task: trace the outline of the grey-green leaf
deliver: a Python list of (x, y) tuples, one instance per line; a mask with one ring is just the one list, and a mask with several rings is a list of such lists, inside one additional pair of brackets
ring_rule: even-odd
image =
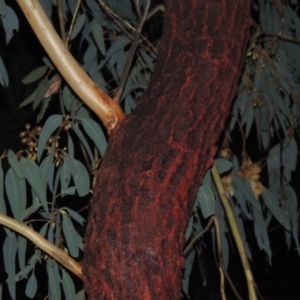
[(95, 19), (92, 24), (92, 33), (97, 45), (97, 46), (103, 55), (107, 54), (106, 53), (105, 45), (104, 40), (103, 32), (102, 27)]
[(85, 166), (79, 161), (75, 159), (72, 159), (72, 176), (77, 189), (78, 194), (82, 197), (83, 196), (87, 195), (89, 192), (90, 184), (90, 180), (89, 175)]
[(89, 136), (93, 141), (97, 147), (102, 157), (103, 157), (107, 147), (107, 142), (102, 129), (101, 128), (96, 122), (91, 119), (82, 119), (82, 124), (84, 129)]
[(60, 279), (60, 277), (57, 268), (57, 263), (55, 263), (54, 262), (53, 267), (50, 262), (47, 261), (47, 268), (49, 283), (50, 293), (51, 299), (61, 299)]
[(76, 238), (76, 233), (72, 222), (69, 217), (63, 214), (63, 231), (65, 236), (68, 249), (72, 257), (78, 257), (79, 253), (79, 246), (78, 242)]
[(197, 195), (197, 200), (202, 212), (204, 218), (206, 218), (214, 214), (215, 214), (215, 198), (211, 188), (211, 178), (210, 171), (208, 171), (204, 177), (203, 181), (203, 185), (199, 188)]
[(21, 179), (25, 177), (24, 176), (17, 157), (13, 151), (9, 150), (8, 151), (8, 161), (10, 165), (15, 172), (17, 176)]
[(35, 276), (33, 272), (29, 279), (26, 286), (25, 294), (31, 299), (33, 299), (33, 298), (36, 294), (37, 290), (37, 286), (38, 286), (36, 277)]
[(30, 72), (22, 81), (23, 84), (28, 84), (33, 82), (41, 78), (46, 74), (48, 67), (46, 66), (42, 66), (40, 67), (39, 67)]
[(14, 30), (18, 31), (19, 27), (19, 21), (17, 16), (10, 6), (6, 5), (6, 13), (3, 17), (2, 15), (1, 18), (2, 22), (6, 37), (6, 44), (8, 44), (11, 39), (13, 35)]
[(62, 281), (63, 289), (65, 294), (66, 300), (73, 300), (75, 299), (75, 295), (76, 291), (75, 290), (75, 286), (73, 281), (71, 277), (68, 273), (68, 272), (63, 269), (62, 270)]
[(19, 179), (15, 172), (14, 172), (12, 168), (10, 168), (7, 173), (5, 179), (5, 188), (13, 215), (15, 219), (21, 221), (21, 216), (26, 207), (26, 191), (25, 180), (23, 179)]
[(223, 174), (224, 172), (228, 172), (232, 167), (232, 162), (231, 162), (228, 160), (224, 158), (219, 158), (215, 160), (215, 163), (217, 167), (217, 169), (219, 173), (219, 174)]
[(39, 175), (39, 168), (36, 163), (26, 158), (22, 157), (20, 161), (20, 165), (22, 166), (24, 175), (27, 181), (28, 181), (32, 188), (39, 198), (45, 210), (48, 211), (48, 206), (47, 202), (46, 191), (44, 188), (43, 183)]
[(279, 206), (278, 200), (277, 196), (272, 193), (271, 191), (264, 187), (264, 189), (262, 193), (262, 198), (264, 201), (264, 202), (270, 211), (273, 215), (286, 229), (290, 231), (291, 230), (290, 221), (288, 217), (287, 217)]
[(71, 39), (74, 39), (81, 30), (84, 24), (85, 20), (85, 14), (82, 14), (78, 16), (75, 22), (72, 33), (71, 34)]

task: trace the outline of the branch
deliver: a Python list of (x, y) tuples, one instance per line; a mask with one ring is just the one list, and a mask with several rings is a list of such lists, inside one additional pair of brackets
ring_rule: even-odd
[(69, 52), (53, 27), (40, 4), (38, 0), (17, 0), (17, 1), (30, 25), (47, 53), (58, 70), (70, 86), (92, 111), (95, 112), (105, 125), (109, 132), (121, 121), (125, 118), (125, 115), (118, 103), (114, 101), (103, 91), (95, 84)]
[(246, 253), (245, 247), (239, 231), (237, 223), (234, 214), (233, 210), (229, 202), (220, 177), (219, 173), (215, 164), (214, 164), (211, 170), (215, 184), (225, 211), (234, 239), (236, 243), (241, 260), (242, 264), (244, 270), (248, 288), (249, 298), (251, 300), (257, 300), (257, 298), (254, 284), (254, 280), (249, 262)]
[(205, 233), (209, 230), (214, 221), (215, 215), (213, 215), (210, 219), (205, 228), (196, 234), (194, 238), (192, 240), (183, 251), (183, 255), (186, 256), (189, 252), (193, 246), (196, 241)]
[(82, 268), (80, 264), (68, 255), (62, 250), (52, 244), (31, 228), (20, 222), (12, 218), (0, 213), (0, 224), (1, 224), (17, 232), (33, 242), (36, 246), (49, 255), (70, 271), (83, 280), (82, 272)]
[[(134, 34), (134, 38), (132, 44), (128, 53), (128, 55), (122, 74), (120, 82), (115, 95), (113, 99), (115, 101), (119, 104), (121, 96), (122, 95), (125, 84), (127, 80), (130, 69), (133, 59), (135, 53), (139, 43), (140, 35), (141, 37), (142, 28), (146, 20), (146, 18), (149, 8), (150, 4), (150, 0), (147, 0), (146, 8), (145, 9), (144, 14), (140, 17), (139, 22)], [(137, 6), (139, 4), (135, 2)]]

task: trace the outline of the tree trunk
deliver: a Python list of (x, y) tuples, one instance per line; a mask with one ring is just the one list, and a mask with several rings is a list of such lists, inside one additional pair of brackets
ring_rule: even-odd
[(239, 76), (243, 62), (250, 24), (250, 1), (222, 0), (209, 1), (203, 0), (165, 0), (166, 6), (163, 33), (156, 68), (150, 85), (135, 111), (125, 121), (121, 123), (111, 135), (108, 149), (98, 174), (98, 179), (90, 209), (85, 239), (83, 268), (85, 279), (85, 287), (90, 300), (127, 300), (167, 300), (180, 299), (181, 270), (183, 262), (182, 252), (185, 241), (184, 233), (191, 207), (195, 199), (198, 187), (205, 172), (212, 164), (216, 149), (216, 143), (226, 120), (232, 100), (237, 90)]

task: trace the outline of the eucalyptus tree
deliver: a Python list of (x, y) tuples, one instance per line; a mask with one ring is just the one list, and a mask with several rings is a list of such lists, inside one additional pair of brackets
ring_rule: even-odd
[[(28, 84), (38, 81), (37, 89), (19, 106), (31, 105), (38, 110), (37, 123), (41, 122), (48, 107), (54, 100), (59, 103), (60, 112), (50, 116), (41, 127), (27, 125), (21, 136), (26, 147), (18, 152), (6, 151), (0, 158), (8, 160), (10, 167), (6, 173), (0, 171), (0, 221), (5, 227), (6, 236), (3, 247), (4, 262), (10, 296), (17, 300), (16, 281), (27, 280), (25, 294), (34, 299), (40, 282), (35, 270), (40, 263), (48, 273), (49, 299), (85, 299), (85, 291), (90, 299), (180, 299), (181, 274), (183, 278), (182, 290), (187, 294), (192, 263), (202, 244), (198, 242), (207, 231), (213, 235), (213, 246), (220, 273), (220, 292), (225, 300), (224, 277), (229, 278), (227, 272), (230, 250), (227, 237), (232, 236), (239, 252), (248, 288), (249, 299), (258, 299), (250, 262), (251, 254), (244, 228), (245, 222), (252, 222), (258, 245), (271, 261), (272, 250), (270, 246), (268, 228), (273, 218), (282, 226), (289, 247), (292, 236), (298, 248), (298, 203), (291, 181), (297, 160), (297, 138), (299, 114), (299, 59), (297, 55), (299, 38), (299, 20), (295, 3), (288, 4), (284, 1), (258, 1), (253, 3), (254, 21), (250, 17), (250, 2), (189, 0), (150, 4), (150, 0), (84, 0), (16, 0), (47, 53), (42, 65), (28, 74), (21, 83)], [(81, 197), (92, 194), (84, 242), (75, 224), (86, 225), (81, 213), (64, 204), (64, 197), (76, 194)], [(18, 18), (10, 4), (0, 0), (0, 12), (7, 44), (18, 29)], [(164, 14), (163, 34), (159, 43), (151, 42), (143, 29), (162, 10)], [(254, 146), (260, 150), (262, 162), (253, 163), (247, 145), (250, 133), (255, 136)], [(235, 147), (233, 130), (239, 127), (243, 140), (243, 149), (239, 153)], [(10, 84), (4, 61), (0, 60), (1, 85)], [(71, 273), (83, 280), (84, 290), (79, 290)], [(265, 183), (259, 178), (263, 169), (269, 175)], [(83, 163), (76, 158), (78, 147), (82, 150)], [(79, 63), (72, 57), (71, 52), (81, 53)], [(31, 253), (27, 239), (37, 245)], [(83, 250), (84, 256), (82, 264), (77, 261)]]

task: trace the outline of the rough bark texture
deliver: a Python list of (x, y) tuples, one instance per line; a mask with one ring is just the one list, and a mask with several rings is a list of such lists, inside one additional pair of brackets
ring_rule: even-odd
[(109, 146), (98, 175), (98, 180), (91, 206), (85, 240), (85, 255), (83, 263), (86, 290), (90, 300), (126, 299), (135, 300), (169, 300), (180, 299), (180, 290), (181, 270), (183, 262), (182, 251), (184, 244), (184, 232), (191, 206), (204, 173), (213, 162), (216, 149), (215, 145), (225, 122), (233, 98), (236, 92), (247, 41), (250, 22), (250, 1), (222, 0), (209, 1), (205, 0), (165, 0), (166, 7), (163, 38), (160, 45), (156, 69), (149, 87), (135, 112), (123, 122), (111, 136)]

